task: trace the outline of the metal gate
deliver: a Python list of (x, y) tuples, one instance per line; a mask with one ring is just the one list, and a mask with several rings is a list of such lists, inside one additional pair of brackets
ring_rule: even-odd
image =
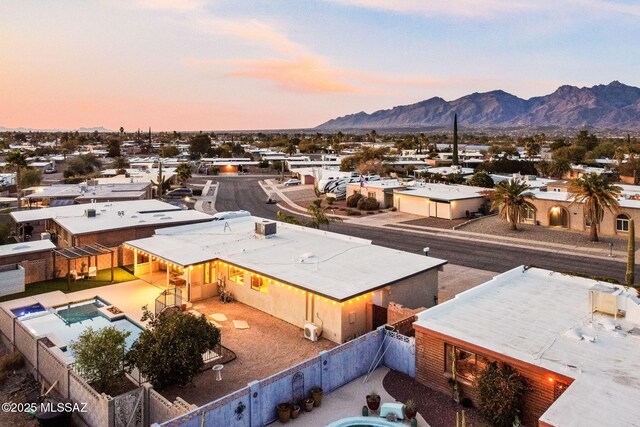
[(375, 304), (371, 304), (371, 330), (374, 330), (383, 325), (387, 323), (387, 308)]
[(144, 421), (144, 387), (139, 388), (113, 398), (114, 418), (114, 427), (143, 427)]

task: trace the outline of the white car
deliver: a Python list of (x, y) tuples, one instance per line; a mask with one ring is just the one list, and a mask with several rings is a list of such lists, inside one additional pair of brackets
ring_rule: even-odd
[(299, 185), (301, 184), (301, 181), (298, 179), (290, 179), (286, 181), (285, 180), (284, 185), (285, 187)]

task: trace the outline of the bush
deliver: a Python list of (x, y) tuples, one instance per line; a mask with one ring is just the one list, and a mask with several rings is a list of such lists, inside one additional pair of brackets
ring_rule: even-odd
[(346, 199), (347, 207), (349, 207), (354, 208), (358, 206), (358, 202), (365, 197), (360, 194), (361, 193), (354, 193)]
[(335, 202), (336, 198), (334, 197), (328, 196), (330, 197), (326, 197), (326, 200), (328, 205), (332, 205)]
[(391, 206), (390, 211), (394, 212), (397, 211), (397, 208), (395, 207), (392, 207)]
[(524, 395), (528, 388), (526, 380), (520, 375), (510, 366), (506, 364), (499, 366), (496, 362), (492, 362), (479, 374), (478, 384), (479, 410), (481, 414), (491, 425), (500, 426), (512, 425), (516, 417), (520, 414), (523, 403)]
[(359, 211), (347, 210), (346, 213), (347, 216), (360, 216), (361, 214), (361, 212)]
[(20, 352), (14, 351), (16, 352), (6, 354), (0, 357), (0, 372), (13, 371), (22, 368), (24, 365), (24, 358)]
[(369, 197), (365, 198), (361, 198), (357, 203), (357, 208), (361, 210), (370, 211), (377, 210), (379, 207), (379, 202), (374, 198)]
[(372, 215), (376, 212), (371, 211), (367, 211), (366, 214), (368, 215)]

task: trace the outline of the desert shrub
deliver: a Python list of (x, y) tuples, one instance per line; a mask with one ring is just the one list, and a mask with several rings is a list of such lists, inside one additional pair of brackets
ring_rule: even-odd
[(357, 207), (359, 201), (365, 197), (360, 194), (361, 193), (354, 193), (346, 199), (347, 207), (349, 207), (353, 208)]
[(390, 211), (394, 212), (397, 211), (397, 208), (395, 207), (392, 207), (391, 206)]
[(357, 204), (357, 208), (361, 210), (369, 211), (376, 210), (379, 208), (379, 203), (375, 198), (367, 197), (368, 198), (363, 198), (358, 201)]
[(332, 205), (335, 202), (336, 198), (334, 197), (328, 196), (330, 197), (326, 197), (326, 200), (328, 205)]
[(491, 425), (500, 426), (511, 425), (520, 412), (523, 405), (524, 395), (528, 388), (526, 380), (510, 366), (506, 364), (499, 365), (495, 362), (491, 362), (479, 375), (478, 382), (479, 410), (481, 414)]
[(368, 215), (372, 215), (376, 212), (371, 211), (367, 211), (366, 214)]
[(0, 372), (12, 371), (18, 369), (24, 366), (24, 358), (20, 352), (14, 351), (16, 352), (6, 354), (0, 357)]
[(347, 210), (346, 212), (347, 216), (360, 216), (361, 214), (361, 212), (359, 211)]

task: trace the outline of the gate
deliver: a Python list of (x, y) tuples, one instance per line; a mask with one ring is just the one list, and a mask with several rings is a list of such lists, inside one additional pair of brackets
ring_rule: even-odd
[(387, 308), (374, 304), (367, 304), (367, 312), (368, 316), (371, 316), (367, 320), (367, 326), (370, 327), (370, 330), (374, 330), (383, 325), (387, 323)]
[(143, 427), (144, 423), (144, 387), (139, 388), (113, 398), (114, 418), (114, 427)]
[(182, 303), (182, 293), (181, 289), (177, 287), (173, 287), (168, 289), (164, 291), (156, 298), (155, 303), (155, 313), (158, 314), (162, 312), (165, 308), (172, 307), (180, 307)]

